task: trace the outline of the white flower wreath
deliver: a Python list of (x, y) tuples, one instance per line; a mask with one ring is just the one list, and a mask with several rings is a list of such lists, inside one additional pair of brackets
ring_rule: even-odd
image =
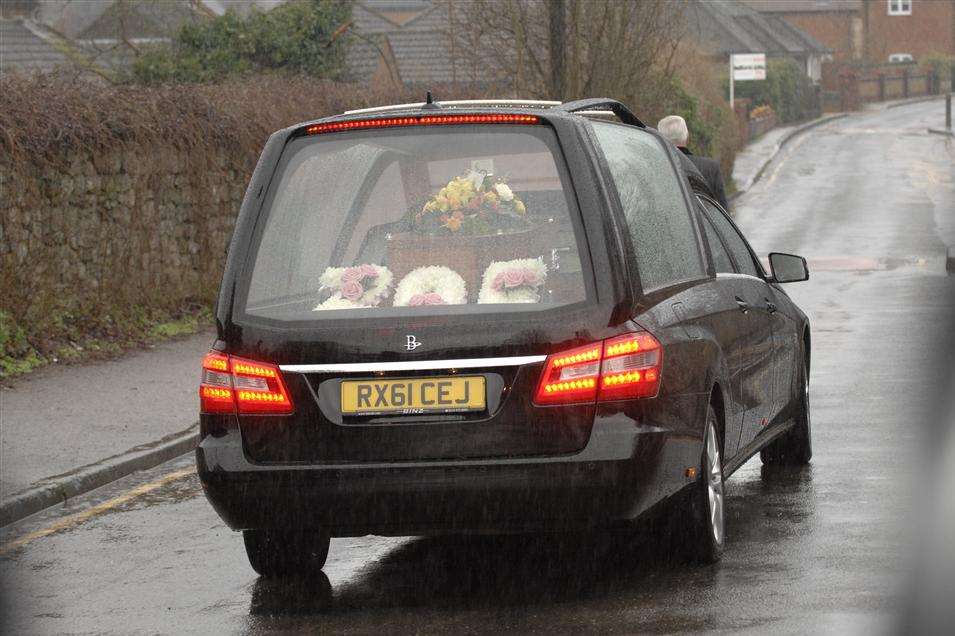
[(485, 271), (478, 299), (478, 304), (531, 303), (540, 303), (540, 289), (546, 279), (547, 271), (546, 266), (541, 259), (518, 259), (492, 262)]
[(352, 267), (342, 268), (329, 267), (324, 271), (319, 280), (322, 290), (330, 289), (334, 292), (328, 299), (316, 306), (313, 310), (346, 309), (377, 306), (390, 293), (393, 280), (393, 275), (387, 267), (377, 265), (364, 264)]
[(397, 284), (393, 301), (393, 306), (414, 306), (444, 304), (465, 304), (467, 300), (466, 282), (457, 272), (447, 267), (441, 266), (426, 266), (412, 270)]
[(336, 293), (335, 294), (313, 308), (313, 311), (328, 310), (354, 309), (364, 308), (368, 306), (343, 298)]

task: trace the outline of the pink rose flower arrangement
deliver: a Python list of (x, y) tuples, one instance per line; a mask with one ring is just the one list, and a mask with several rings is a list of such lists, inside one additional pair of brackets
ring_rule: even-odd
[(533, 303), (540, 302), (540, 289), (546, 278), (546, 267), (541, 259), (516, 259), (510, 261), (494, 262), (486, 269), (478, 299), (478, 303)]
[(359, 281), (348, 281), (342, 283), (340, 292), (342, 297), (352, 301), (356, 301), (361, 297), (364, 292), (364, 289)]
[(372, 287), (375, 281), (379, 276), (377, 269), (373, 266), (368, 264), (364, 264), (360, 266), (345, 268), (340, 277), (341, 285), (340, 290), (341, 296), (349, 300), (357, 301), (364, 295), (368, 288)]
[(391, 291), (393, 276), (387, 267), (369, 264), (363, 264), (351, 267), (339, 268), (328, 267), (319, 280), (322, 290), (331, 290), (331, 296), (317, 306), (315, 310), (369, 307), (376, 307)]
[(426, 293), (419, 293), (412, 296), (408, 302), (408, 306), (438, 305), (447, 304), (444, 300), (441, 295), (435, 292), (430, 292)]
[(426, 266), (412, 270), (399, 282), (395, 290), (393, 305), (397, 307), (419, 307), (435, 305), (450, 305), (465, 304), (467, 300), (466, 282), (456, 271), (444, 266)]
[(352, 282), (359, 282), (365, 276), (360, 267), (345, 268), (340, 277), (341, 284)]
[(521, 266), (515, 266), (498, 273), (494, 278), (492, 282), (492, 288), (497, 291), (516, 288), (523, 285), (534, 286), (539, 285), (542, 279), (540, 273), (531, 267)]

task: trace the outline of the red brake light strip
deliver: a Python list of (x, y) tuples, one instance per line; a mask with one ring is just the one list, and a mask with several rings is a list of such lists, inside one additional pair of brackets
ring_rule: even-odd
[(540, 118), (532, 115), (506, 114), (482, 114), (480, 115), (421, 115), (406, 117), (381, 118), (316, 124), (306, 127), (306, 134), (310, 135), (323, 133), (376, 128), (433, 125), (464, 124), (540, 124)]

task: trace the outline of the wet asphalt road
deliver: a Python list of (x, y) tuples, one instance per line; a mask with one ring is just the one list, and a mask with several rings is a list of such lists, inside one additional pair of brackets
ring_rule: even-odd
[(0, 553), (4, 629), (8, 633), (316, 633), (490, 632), (609, 633), (705, 631), (869, 633), (894, 630), (909, 587), (910, 545), (918, 523), (921, 464), (933, 424), (932, 406), (944, 383), (935, 363), (944, 361), (955, 314), (955, 278), (944, 275), (945, 245), (955, 245), (955, 145), (924, 130), (939, 123), (939, 101), (849, 117), (793, 140), (739, 204), (738, 220), (759, 252), (790, 251), (807, 255), (814, 271), (810, 282), (790, 286), (792, 296), (810, 314), (813, 326), (812, 411), (815, 457), (808, 469), (766, 471), (755, 457), (727, 482), (727, 549), (722, 563), (704, 568), (671, 562), (662, 546), (648, 539), (592, 535), (459, 538), (364, 538), (334, 540), (324, 577), (309, 582), (281, 584), (258, 579), (247, 564), (239, 536), (226, 529), (204, 499), (187, 457), (123, 480), (61, 508), (42, 513), (3, 531)]

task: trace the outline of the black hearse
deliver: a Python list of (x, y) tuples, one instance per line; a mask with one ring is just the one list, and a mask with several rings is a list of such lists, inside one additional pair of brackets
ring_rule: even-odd
[(765, 463), (806, 463), (811, 455), (808, 394), (810, 338), (808, 321), (779, 285), (809, 278), (801, 257), (771, 253), (768, 275), (732, 221), (705, 193), (678, 151), (616, 100), (594, 99), (569, 103), (502, 101), (429, 102), (358, 111), (289, 127), (270, 136), (249, 185), (232, 238), (216, 311), (218, 338), (202, 364), (198, 470), (207, 498), (230, 527), (242, 531), (251, 565), (262, 575), (280, 575), (322, 568), (333, 536), (531, 531), (623, 527), (659, 503), (682, 507), (685, 544), (699, 561), (716, 561), (724, 543), (723, 479), (759, 450)]

